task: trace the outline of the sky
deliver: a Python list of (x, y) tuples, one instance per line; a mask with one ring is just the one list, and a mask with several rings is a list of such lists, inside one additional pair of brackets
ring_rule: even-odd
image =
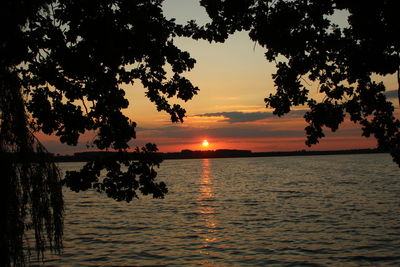
[[(186, 149), (196, 150), (235, 149), (244, 149), (256, 152), (268, 151), (327, 150), (366, 148), (376, 148), (376, 140), (362, 137), (360, 127), (346, 120), (337, 132), (325, 131), (326, 137), (321, 140), (319, 144), (309, 148), (305, 144), (305, 135), (304, 108), (298, 108), (286, 116), (278, 118), (272, 115), (272, 110), (265, 108), (264, 98), (275, 91), (271, 75), (274, 71), (274, 64), (268, 62), (264, 56), (265, 50), (250, 40), (246, 32), (240, 32), (233, 35), (223, 44), (218, 44), (182, 38), (175, 40), (176, 45), (183, 50), (188, 51), (197, 62), (193, 70), (183, 75), (200, 88), (200, 92), (192, 100), (185, 103), (177, 100), (171, 102), (182, 104), (188, 113), (184, 123), (172, 123), (166, 113), (157, 112), (155, 105), (145, 97), (145, 89), (138, 83), (122, 86), (131, 105), (124, 111), (125, 115), (137, 123), (137, 139), (130, 145), (139, 146), (149, 142), (156, 143), (161, 152), (176, 152)], [(176, 18), (178, 23), (183, 23), (194, 18), (201, 25), (209, 20), (204, 9), (200, 7), (197, 0), (166, 0), (163, 7), (167, 18)], [(75, 148), (60, 144), (56, 136), (49, 137), (39, 136), (50, 152), (62, 154), (70, 154), (75, 152), (88, 151), (85, 144), (93, 138), (93, 134), (87, 134), (81, 137), (80, 142)], [(390, 92), (397, 87), (397, 79), (393, 76), (375, 78), (383, 81)], [(312, 95), (318, 99), (318, 85), (311, 83), (309, 88)], [(338, 23), (345, 23), (345, 14), (336, 14)], [(208, 140), (209, 146), (204, 148), (201, 144), (203, 140)], [(398, 96), (389, 92), (394, 99)]]

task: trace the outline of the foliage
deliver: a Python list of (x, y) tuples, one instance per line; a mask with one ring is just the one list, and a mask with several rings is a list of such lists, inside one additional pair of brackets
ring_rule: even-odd
[[(304, 116), (309, 125), (306, 129), (308, 146), (314, 144), (324, 136), (323, 127), (336, 131), (348, 112), (351, 121), (362, 124), (364, 136), (376, 136), (380, 148), (389, 148), (395, 161), (400, 165), (400, 122), (393, 116), (394, 106), (385, 99), (383, 84), (373, 82), (370, 76), (392, 74), (399, 70), (399, 25), (395, 19), (395, 0), (365, 1), (361, 4), (355, 0), (307, 0), (301, 1), (279, 0), (270, 1), (250, 0), (201, 0), (213, 22), (202, 28), (193, 21), (183, 26), (165, 18), (161, 8), (162, 0), (106, 0), (102, 1), (76, 0), (6, 0), (0, 12), (0, 127), (0, 151), (2, 162), (6, 162), (5, 175), (1, 182), (1, 195), (6, 205), (2, 209), (1, 248), (6, 254), (1, 257), (1, 265), (20, 265), (25, 263), (23, 243), (29, 229), (34, 229), (37, 253), (42, 255), (46, 248), (59, 252), (62, 246), (63, 207), (59, 172), (46, 151), (34, 137), (35, 130), (59, 136), (61, 143), (76, 145), (81, 134), (91, 130), (97, 133), (92, 145), (98, 149), (111, 149), (119, 151), (114, 158), (99, 159), (89, 162), (78, 172), (69, 172), (62, 182), (76, 192), (92, 188), (120, 201), (129, 201), (139, 196), (136, 191), (162, 198), (167, 191), (164, 183), (155, 181), (156, 173), (154, 168), (162, 161), (155, 154), (157, 147), (151, 144), (136, 150), (137, 157), (132, 161), (125, 153), (135, 135), (136, 124), (123, 115), (122, 110), (128, 107), (129, 103), (122, 88), (124, 84), (140, 81), (147, 90), (146, 95), (156, 106), (158, 110), (167, 112), (173, 122), (183, 121), (185, 110), (179, 105), (170, 103), (171, 97), (188, 101), (199, 91), (182, 73), (193, 68), (195, 61), (189, 54), (175, 46), (173, 38), (182, 36), (221, 42), (236, 31), (247, 30), (251, 39), (267, 49), (265, 55), (268, 61), (276, 61), (277, 71), (273, 76), (278, 91), (264, 100), (279, 117), (289, 112), (293, 106), (308, 105), (311, 110)], [(337, 9), (349, 12), (349, 26), (341, 28), (330, 19)], [(319, 83), (319, 92), (325, 96), (321, 102), (309, 97), (309, 89), (302, 81), (306, 79)], [(103, 179), (100, 174), (104, 169), (107, 173)]]
[[(374, 135), (380, 148), (389, 149), (395, 162), (400, 165), (400, 121), (394, 117), (394, 107), (384, 96), (385, 86), (381, 83), (377, 83), (371, 78), (373, 74), (386, 75), (399, 72), (400, 60), (400, 25), (397, 20), (397, 0), (372, 1), (342, 0), (309, 0), (301, 1), (279, 0), (262, 1), (256, 0), (201, 0), (201, 4), (205, 7), (212, 20), (206, 27), (198, 28), (194, 38), (206, 38), (210, 40), (222, 41), (235, 31), (247, 30), (251, 39), (267, 49), (265, 55), (267, 60), (276, 62), (277, 71), (273, 76), (277, 92), (268, 96), (265, 100), (267, 107), (274, 107), (274, 114), (281, 116), (289, 112), (293, 106), (307, 105), (310, 109), (304, 117), (308, 125), (305, 129), (307, 136), (306, 144), (310, 146), (319, 142), (324, 135), (323, 127), (336, 131), (348, 113), (351, 121), (361, 124), (364, 136)], [(308, 80), (319, 84), (319, 92), (325, 96), (320, 102), (310, 97)], [(333, 15), (337, 11), (348, 12), (348, 26), (341, 27), (334, 22)]]
[(46, 248), (58, 253), (62, 246), (63, 224), (63, 201), (60, 180), (60, 174), (58, 168), (52, 161), (44, 147), (35, 139), (27, 125), (27, 120), (19, 87), (12, 87), (12, 77), (6, 77), (2, 75), (0, 93), (0, 120), (1, 124), (0, 133), (0, 158), (2, 165), (2, 177), (0, 181), (1, 215), (0, 246), (2, 253), (0, 259), (0, 266), (8, 266), (12, 264), (19, 266), (25, 264), (25, 254), (30, 248), (30, 242), (23, 242), (35, 238), (35, 247), (38, 255), (43, 257)]
[[(155, 145), (148, 144), (140, 150), (136, 147), (135, 156), (135, 161), (131, 160), (132, 154), (128, 155), (120, 152), (118, 154), (100, 158), (90, 161), (79, 171), (72, 171), (68, 172), (63, 182), (72, 190), (77, 192), (93, 188), (101, 193), (104, 192), (110, 197), (119, 201), (125, 201), (129, 202), (134, 198), (139, 198), (135, 190), (139, 190), (144, 195), (152, 194), (154, 198), (162, 198), (168, 191), (164, 182), (154, 183), (157, 173), (154, 169), (155, 165), (157, 168), (162, 161), (160, 155), (150, 154), (157, 150)], [(102, 170), (106, 170), (106, 174), (100, 175)], [(126, 170), (121, 169), (121, 166), (125, 166)]]
[[(113, 149), (119, 151), (116, 158), (100, 159), (87, 163), (80, 172), (68, 172), (62, 182), (76, 192), (93, 188), (115, 199), (128, 201), (138, 196), (136, 189), (143, 194), (162, 198), (167, 191), (165, 184), (155, 182), (156, 173), (154, 169), (162, 160), (154, 153), (158, 148), (151, 144), (136, 149), (137, 159), (133, 160), (126, 158), (126, 151), (135, 135), (136, 124), (123, 115), (122, 109), (127, 108), (129, 103), (121, 86), (139, 80), (147, 90), (146, 95), (156, 106), (159, 111), (166, 111), (174, 122), (182, 121), (186, 111), (179, 105), (169, 103), (169, 99), (174, 97), (187, 101), (197, 93), (197, 88), (181, 74), (193, 68), (195, 61), (189, 54), (175, 46), (173, 40), (177, 36), (187, 36), (188, 30), (163, 16), (161, 6), (162, 0), (115, 0), (95, 1), (67, 0), (63, 1), (47, 0), (26, 1), (18, 0), (7, 0), (3, 5), (0, 15), (1, 44), (0, 48), (1, 62), (0, 68), (1, 96), (1, 154), (7, 164), (7, 173), (2, 183), (8, 205), (1, 220), (2, 226), (2, 250), (7, 252), (2, 258), (2, 265), (19, 265), (25, 263), (23, 240), (28, 228), (35, 228), (36, 249), (40, 254), (48, 247), (57, 251), (61, 248), (63, 208), (59, 173), (44, 149), (33, 137), (33, 132), (38, 131), (59, 136), (61, 142), (70, 145), (76, 145), (80, 135), (88, 131), (97, 132), (92, 145), (98, 149)], [(107, 171), (105, 178), (100, 179), (101, 170)], [(32, 221), (28, 220), (27, 214), (31, 215)]]
[[(153, 197), (162, 197), (167, 191), (164, 183), (154, 183), (153, 167), (159, 164), (158, 158), (146, 161), (128, 161), (123, 159), (123, 151), (129, 148), (128, 142), (134, 138), (136, 124), (123, 115), (122, 110), (130, 105), (121, 86), (139, 80), (147, 90), (146, 96), (156, 105), (158, 110), (169, 113), (173, 122), (183, 121), (185, 111), (180, 105), (168, 103), (168, 98), (176, 97), (186, 101), (192, 98), (197, 92), (198, 88), (194, 86), (181, 74), (193, 67), (195, 62), (187, 52), (182, 51), (173, 44), (173, 37), (185, 34), (181, 26), (164, 18), (161, 7), (161, 1), (142, 0), (138, 1), (64, 1), (52, 3), (43, 7), (34, 20), (30, 20), (24, 31), (28, 41), (28, 54), (30, 59), (21, 70), (23, 77), (25, 92), (31, 96), (26, 105), (34, 120), (32, 124), (34, 128), (48, 134), (54, 134), (60, 137), (60, 141), (69, 145), (76, 145), (81, 134), (88, 130), (96, 131), (97, 135), (92, 144), (99, 149), (111, 148), (120, 151), (121, 159), (108, 159), (110, 163), (90, 162), (78, 173), (74, 172), (66, 173), (65, 184), (77, 191), (92, 188), (103, 191), (106, 182), (110, 187), (117, 186), (117, 191), (128, 190), (126, 200), (136, 195), (137, 183), (144, 186), (142, 192), (153, 193)], [(103, 168), (120, 172), (120, 164), (125, 165), (129, 171), (121, 173), (132, 180), (127, 184), (121, 184), (118, 175), (110, 175), (103, 181), (99, 181), (99, 170)], [(153, 155), (157, 148), (153, 145), (148, 145), (143, 151)], [(166, 68), (167, 64), (171, 69), (173, 74), (168, 78)], [(117, 193), (108, 195), (122, 200)], [(142, 178), (136, 181), (132, 171)]]

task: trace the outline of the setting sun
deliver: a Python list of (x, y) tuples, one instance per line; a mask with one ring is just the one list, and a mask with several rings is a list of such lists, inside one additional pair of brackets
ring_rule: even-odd
[(207, 140), (203, 140), (202, 145), (204, 147), (208, 147), (209, 146), (209, 142)]

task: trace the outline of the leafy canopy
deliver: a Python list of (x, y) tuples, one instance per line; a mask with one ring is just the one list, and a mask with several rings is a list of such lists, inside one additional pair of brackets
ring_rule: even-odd
[[(104, 191), (113, 198), (130, 201), (133, 197), (137, 197), (135, 190), (139, 188), (145, 194), (151, 193), (155, 197), (162, 197), (167, 191), (164, 183), (154, 183), (155, 173), (153, 167), (158, 165), (162, 160), (155, 156), (141, 160), (145, 157), (139, 156), (137, 161), (127, 160), (122, 152), (129, 148), (128, 142), (134, 138), (136, 124), (128, 119), (121, 111), (130, 105), (120, 85), (140, 81), (147, 90), (146, 95), (156, 106), (159, 111), (166, 111), (174, 122), (182, 121), (186, 111), (179, 105), (169, 103), (168, 99), (174, 97), (187, 101), (195, 95), (199, 89), (181, 74), (193, 68), (195, 60), (191, 58), (188, 52), (182, 51), (174, 45), (174, 37), (185, 35), (186, 31), (183, 26), (175, 24), (174, 20), (168, 20), (164, 17), (160, 0), (110, 1), (51, 1), (40, 7), (34, 17), (28, 21), (22, 30), (26, 42), (24, 64), (20, 69), (25, 94), (29, 95), (27, 107), (33, 119), (32, 124), (35, 130), (39, 130), (47, 134), (54, 134), (60, 137), (60, 141), (69, 145), (76, 145), (80, 135), (89, 130), (98, 133), (92, 144), (99, 149), (114, 149), (121, 152), (113, 159), (90, 162), (79, 172), (68, 172), (64, 181), (66, 185), (76, 191), (83, 190), (94, 187), (100, 191)], [(137, 154), (156, 152), (156, 146), (148, 144), (145, 148), (137, 150)], [(99, 179), (101, 169), (108, 169), (107, 178), (103, 180)], [(120, 164), (128, 166), (128, 172), (121, 171)], [(172, 71), (172, 75), (167, 75), (167, 65)]]
[[(277, 91), (264, 100), (277, 116), (285, 115), (295, 106), (307, 105), (309, 109), (305, 116), (308, 146), (317, 143), (324, 135), (323, 127), (336, 131), (348, 113), (352, 122), (361, 124), (365, 136), (374, 135), (380, 147), (389, 149), (395, 161), (400, 165), (400, 121), (395, 118), (393, 105), (384, 98), (385, 85), (372, 81), (371, 76), (392, 74), (399, 70), (399, 24), (396, 20), (396, 1), (316, 0), (200, 0), (213, 22), (200, 28), (193, 20), (183, 27), (165, 18), (161, 8), (162, 0), (38, 0), (32, 1), (6, 0), (0, 11), (0, 125), (0, 144), (2, 161), (7, 163), (6, 176), (2, 181), (2, 195), (6, 204), (2, 210), (1, 249), (8, 255), (1, 258), (1, 265), (24, 264), (23, 238), (27, 229), (35, 228), (36, 250), (43, 253), (46, 247), (61, 249), (63, 207), (59, 171), (46, 157), (45, 149), (33, 137), (34, 130), (57, 135), (62, 143), (76, 145), (80, 135), (88, 131), (96, 131), (93, 146), (99, 149), (114, 149), (120, 152), (111, 157), (88, 162), (80, 172), (68, 172), (63, 183), (75, 191), (93, 188), (115, 199), (129, 201), (138, 196), (136, 191), (162, 198), (167, 191), (165, 183), (155, 181), (156, 173), (155, 168), (162, 160), (156, 156), (157, 146), (150, 144), (136, 151), (134, 159), (127, 157), (128, 142), (135, 137), (135, 124), (121, 112), (130, 105), (121, 86), (126, 83), (141, 82), (147, 91), (146, 95), (156, 106), (158, 110), (168, 112), (173, 122), (183, 121), (185, 109), (169, 101), (173, 96), (186, 101), (192, 98), (199, 89), (182, 75), (194, 67), (196, 61), (174, 44), (174, 38), (182, 36), (221, 42), (236, 31), (247, 30), (251, 39), (266, 48), (266, 60), (276, 62), (277, 71), (273, 76)], [(334, 24), (331, 17), (337, 9), (349, 12), (348, 26), (342, 28)], [(325, 96), (321, 102), (311, 97), (305, 80), (319, 83), (319, 92)], [(100, 171), (106, 169), (106, 176), (100, 180)], [(167, 75), (167, 69), (172, 69), (172, 75)]]
[[(121, 86), (125, 84), (140, 81), (147, 90), (146, 95), (156, 106), (158, 110), (168, 112), (173, 122), (183, 121), (185, 110), (179, 105), (170, 103), (169, 99), (174, 97), (187, 101), (197, 93), (198, 89), (181, 74), (193, 68), (195, 61), (188, 53), (179, 49), (173, 42), (176, 36), (188, 36), (188, 29), (164, 17), (161, 7), (162, 0), (106, 0), (102, 1), (76, 0), (38, 0), (32, 1), (6, 0), (0, 11), (0, 94), (0, 153), (2, 160), (7, 166), (1, 188), (6, 205), (2, 208), (1, 244), (2, 254), (0, 266), (25, 264), (24, 238), (29, 229), (34, 229), (37, 253), (42, 255), (47, 248), (58, 252), (62, 247), (63, 217), (63, 206), (59, 171), (48, 156), (46, 151), (34, 137), (34, 131), (58, 135), (61, 142), (70, 145), (76, 145), (81, 134), (91, 130), (97, 133), (92, 145), (98, 149), (111, 149), (119, 151), (111, 157), (94, 160), (86, 164), (81, 171), (68, 172), (62, 182), (74, 191), (79, 191), (93, 188), (119, 201), (130, 201), (138, 196), (137, 191), (157, 197), (163, 197), (167, 190), (165, 183), (156, 181), (156, 167), (162, 160), (155, 154), (157, 147), (152, 144), (136, 149), (133, 158), (127, 156), (128, 143), (134, 138), (136, 124), (123, 115), (122, 110), (128, 107), (129, 103)], [(102, 170), (106, 171), (106, 176), (99, 176)], [(170, 68), (172, 75), (166, 75)]]
[[(337, 130), (347, 114), (352, 122), (361, 124), (364, 137), (372, 135), (377, 139), (379, 148), (390, 150), (393, 160), (400, 165), (400, 121), (395, 118), (393, 104), (387, 100), (384, 94), (385, 88), (384, 83), (375, 83), (371, 77), (374, 74), (382, 75), (399, 74), (400, 58), (400, 25), (397, 18), (397, 0), (368, 1), (346, 0), (306, 0), (302, 1), (280, 0), (200, 0), (213, 22), (204, 27), (198, 28), (197, 35), (205, 35), (209, 40), (223, 41), (236, 31), (248, 31), (251, 39), (266, 49), (265, 58), (276, 63), (277, 72), (272, 75), (277, 92), (265, 98), (266, 106), (274, 108), (274, 114), (281, 116), (289, 112), (295, 106), (308, 106), (309, 110), (304, 117), (308, 125), (305, 129), (307, 136), (306, 144), (310, 146), (317, 143), (324, 135), (323, 127), (333, 131)], [(348, 26), (342, 27), (337, 26), (332, 18), (336, 11), (348, 12)], [(310, 97), (308, 80), (319, 84), (319, 91), (324, 97), (321, 102)]]

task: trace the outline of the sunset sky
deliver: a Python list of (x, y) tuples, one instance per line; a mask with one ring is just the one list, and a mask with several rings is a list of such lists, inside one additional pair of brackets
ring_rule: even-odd
[[(127, 116), (138, 124), (137, 133), (137, 138), (132, 146), (144, 144), (148, 142), (156, 143), (161, 152), (175, 152), (184, 149), (201, 150), (204, 138), (210, 143), (207, 149), (248, 149), (254, 151), (287, 151), (309, 149), (304, 143), (305, 139), (304, 128), (306, 124), (303, 118), (304, 110), (300, 107), (286, 116), (280, 118), (272, 116), (272, 111), (265, 108), (264, 98), (275, 91), (271, 75), (274, 71), (274, 65), (267, 62), (264, 56), (265, 49), (251, 42), (246, 32), (241, 32), (232, 36), (223, 44), (211, 44), (205, 41), (196, 41), (185, 38), (176, 40), (177, 46), (189, 52), (197, 61), (194, 69), (184, 75), (200, 88), (200, 92), (193, 100), (182, 104), (182, 101), (174, 101), (183, 105), (187, 111), (187, 117), (183, 124), (170, 123), (168, 114), (157, 112), (156, 107), (144, 95), (145, 91), (139, 83), (124, 86), (130, 105), (128, 109), (124, 111)], [(361, 137), (360, 127), (346, 121), (336, 133), (326, 132), (327, 137), (321, 140), (319, 144), (310, 148), (314, 150), (328, 150), (362, 148), (370, 148), (375, 147), (376, 143), (374, 139)], [(188, 20), (194, 19), (200, 24), (207, 22), (208, 18), (203, 8), (198, 5), (198, 0), (167, 0), (164, 5), (165, 15), (169, 18), (175, 17), (178, 23), (184, 23)], [(70, 147), (60, 144), (57, 137), (39, 136), (50, 152), (64, 154), (79, 151), (87, 151), (85, 144), (93, 137), (89, 134), (82, 137), (80, 144), (76, 147)], [(376, 79), (384, 81), (389, 92), (397, 89), (397, 81), (395, 76)], [(310, 82), (309, 88), (312, 96), (320, 100), (322, 95), (318, 95), (318, 85)], [(345, 23), (344, 14), (338, 14), (336, 18), (339, 23)], [(392, 99), (398, 111), (397, 95), (392, 94)]]

